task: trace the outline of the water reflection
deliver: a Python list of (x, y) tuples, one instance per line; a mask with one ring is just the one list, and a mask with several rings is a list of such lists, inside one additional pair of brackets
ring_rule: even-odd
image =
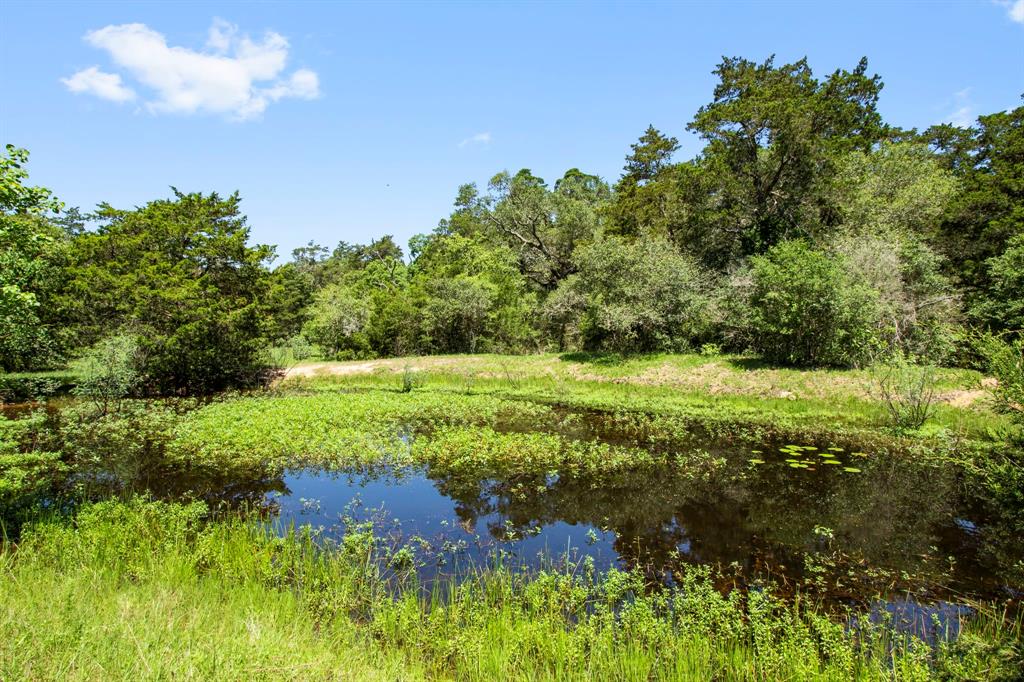
[(783, 466), (750, 467), (737, 457), (719, 475), (696, 482), (672, 467), (599, 478), (541, 475), (497, 480), (434, 476), (428, 471), (408, 471), (366, 476), (349, 476), (320, 472), (287, 474), (278, 484), (267, 485), (280, 522), (320, 526), (327, 537), (340, 537), (346, 528), (341, 519), (372, 519), (406, 537), (416, 536), (457, 553), (458, 557), (439, 552), (423, 565), (423, 575), (430, 575), (455, 561), (485, 562), (498, 549), (529, 565), (568, 552), (573, 558), (590, 557), (598, 569), (614, 566), (645, 571), (652, 580), (671, 581), (674, 571), (687, 564), (711, 565), (722, 570), (723, 580), (741, 586), (768, 579), (784, 591), (814, 591), (830, 601), (863, 603), (880, 593), (910, 592), (917, 599), (935, 599), (956, 594), (987, 598), (1012, 596), (999, 564), (980, 548), (992, 522), (962, 492), (954, 474), (939, 468), (889, 462), (865, 462), (859, 475), (845, 475), (832, 469), (798, 472)]

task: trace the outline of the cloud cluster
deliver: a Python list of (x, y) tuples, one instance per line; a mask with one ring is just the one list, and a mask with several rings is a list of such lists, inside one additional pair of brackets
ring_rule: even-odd
[(974, 125), (976, 117), (970, 97), (971, 88), (966, 88), (953, 94), (953, 110), (945, 116), (944, 120), (956, 126), (964, 128), (968, 128)]
[(60, 79), (70, 91), (76, 93), (86, 93), (115, 102), (125, 102), (135, 99), (136, 95), (134, 91), (123, 84), (120, 75), (101, 72), (96, 66), (78, 72), (67, 78)]
[[(86, 34), (85, 40), (89, 45), (106, 51), (115, 65), (140, 84), (153, 92), (143, 105), (152, 113), (213, 113), (240, 120), (260, 117), (270, 103), (286, 98), (312, 99), (319, 96), (319, 81), (316, 73), (307, 69), (299, 69), (289, 74), (284, 74), (289, 48), (287, 40), (277, 33), (267, 32), (261, 40), (253, 40), (230, 23), (216, 19), (210, 29), (205, 47), (202, 51), (168, 45), (165, 36), (143, 24), (110, 25)], [(94, 66), (61, 80), (72, 92), (86, 93), (116, 102), (126, 102), (135, 98), (135, 92), (123, 84), (120, 74), (104, 72)]]
[(995, 0), (997, 4), (1007, 8), (1007, 14), (1011, 21), (1017, 23), (1024, 24), (1024, 0)]
[(463, 148), (471, 144), (475, 144), (486, 145), (490, 143), (492, 139), (491, 132), (480, 132), (482, 133), (477, 133), (470, 137), (463, 139), (458, 145), (459, 148)]

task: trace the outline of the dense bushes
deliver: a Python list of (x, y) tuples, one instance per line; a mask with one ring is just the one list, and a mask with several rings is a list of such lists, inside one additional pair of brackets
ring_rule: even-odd
[(673, 245), (665, 240), (645, 239), (629, 242), (617, 237), (609, 237), (577, 250), (574, 261), (577, 272), (566, 279), (548, 302), (546, 313), (553, 324), (570, 325), (570, 338), (578, 337), (584, 348), (591, 350), (634, 351), (681, 350), (693, 347), (707, 337), (712, 331), (711, 277), (692, 259), (679, 253)]
[(270, 287), (267, 264), (274, 251), (270, 246), (248, 246), (249, 229), (239, 210), (240, 197), (236, 194), (223, 200), (218, 194), (184, 194), (176, 191), (173, 199), (155, 201), (129, 212), (102, 205), (96, 217), (104, 223), (94, 232), (85, 232), (75, 239), (70, 273), (74, 281), (68, 294), (78, 299), (73, 317), (82, 345), (90, 344), (123, 327), (129, 327), (139, 340), (144, 392), (154, 394), (200, 394), (256, 383), (264, 373), (264, 321), (260, 305)]
[(804, 366), (825, 365), (856, 365), (866, 363), (878, 349), (879, 340), (876, 331), (880, 315), (878, 292), (849, 274), (842, 259), (813, 249), (804, 241), (787, 241), (776, 245), (765, 254), (752, 259), (748, 317), (749, 345), (771, 361)]

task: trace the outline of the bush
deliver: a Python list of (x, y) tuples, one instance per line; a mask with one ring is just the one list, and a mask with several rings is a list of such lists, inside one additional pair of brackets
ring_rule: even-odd
[(994, 390), (999, 409), (1008, 413), (1019, 423), (1024, 424), (1024, 338), (1017, 338), (1011, 341), (992, 335), (986, 335), (979, 340), (978, 345), (987, 362), (988, 371), (997, 379), (998, 383)]
[(752, 258), (748, 320), (749, 344), (769, 361), (800, 366), (859, 366), (868, 362), (878, 350), (880, 342), (877, 333), (879, 318), (878, 295), (871, 287), (849, 275), (842, 259), (813, 249), (804, 241), (780, 242), (764, 255)]
[(0, 416), (0, 528), (0, 539), (4, 534), (15, 535), (27, 511), (41, 499), (53, 493), (66, 471), (59, 452), (48, 451), (48, 445), (42, 435), (45, 416), (41, 411), (22, 419), (10, 420)]
[(931, 366), (915, 366), (901, 359), (889, 365), (879, 383), (881, 396), (888, 410), (893, 426), (902, 429), (920, 429), (935, 413), (935, 368)]
[(859, 234), (842, 237), (833, 242), (832, 247), (840, 256), (850, 278), (871, 287), (877, 293), (879, 314), (877, 333), (887, 352), (894, 357), (905, 355), (936, 363), (946, 362), (954, 354), (956, 334), (959, 328), (959, 302), (951, 282), (941, 272), (942, 259), (916, 237), (905, 237), (895, 234), (887, 236)]
[(687, 349), (706, 339), (711, 327), (710, 277), (690, 258), (682, 254), (668, 241), (646, 238), (631, 243), (616, 237), (610, 237), (578, 249), (573, 259), (578, 272), (567, 278), (549, 300), (545, 313), (554, 329), (563, 329), (567, 321), (574, 326), (586, 349), (625, 352)]
[(1019, 335), (1024, 333), (1024, 233), (1020, 233), (1010, 240), (1005, 251), (999, 256), (988, 259), (986, 263), (991, 284), (985, 294), (972, 310), (975, 316), (994, 328), (1013, 332)]
[(360, 297), (343, 285), (332, 285), (319, 292), (313, 305), (310, 320), (303, 326), (303, 336), (310, 342), (319, 346), (324, 355), (336, 359), (362, 358), (372, 355), (369, 339), (365, 331), (371, 312), (371, 308), (365, 297)]
[(129, 334), (118, 334), (100, 341), (85, 353), (75, 365), (79, 378), (73, 394), (88, 398), (103, 406), (104, 412), (112, 401), (118, 401), (131, 395), (138, 390), (142, 380), (139, 368), (143, 362), (137, 338)]
[(67, 393), (73, 389), (79, 379), (76, 373), (69, 371), (53, 371), (51, 372), (35, 372), (4, 374), (0, 374), (0, 402), (21, 402), (37, 400), (53, 396)]

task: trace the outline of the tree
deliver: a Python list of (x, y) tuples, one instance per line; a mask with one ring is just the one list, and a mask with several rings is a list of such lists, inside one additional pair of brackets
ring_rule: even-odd
[(976, 319), (983, 320), (990, 328), (1006, 330), (1019, 337), (1024, 337), (1024, 233), (1016, 235), (1010, 239), (1003, 253), (987, 260), (988, 296), (978, 300), (972, 311)]
[(877, 293), (867, 285), (852, 278), (840, 259), (813, 249), (803, 240), (780, 242), (765, 254), (751, 258), (752, 274), (748, 317), (738, 322), (747, 330), (749, 345), (770, 361), (801, 366), (857, 366), (869, 361), (877, 347), (878, 310)]
[(869, 151), (855, 150), (835, 159), (832, 201), (838, 208), (843, 233), (854, 235), (891, 235), (899, 233), (915, 239), (924, 239), (933, 235), (950, 202), (955, 198), (958, 188), (957, 179), (924, 144), (911, 142), (883, 143)]
[(239, 210), (239, 194), (222, 199), (218, 194), (182, 193), (175, 189), (173, 198), (154, 201), (133, 210), (120, 210), (103, 203), (96, 214), (102, 225), (94, 232), (86, 232), (74, 240), (71, 273), (73, 277), (70, 294), (81, 302), (77, 312), (82, 340), (88, 344), (118, 329), (129, 328), (140, 340), (144, 392), (162, 394), (202, 394), (254, 383), (262, 378), (265, 368), (261, 357), (265, 342), (262, 311), (269, 283), (267, 266), (273, 255), (272, 246), (248, 246), (249, 230)]
[(490, 181), (490, 195), (482, 200), (482, 219), (503, 242), (509, 245), (518, 255), (520, 271), (542, 291), (549, 292), (574, 271), (572, 256), (577, 247), (595, 238), (600, 229), (598, 207), (610, 195), (607, 185), (597, 177), (573, 169), (557, 182), (554, 191), (548, 190), (546, 184), (527, 169), (523, 169), (513, 176), (506, 172), (500, 173)]
[(623, 180), (628, 179), (640, 184), (656, 179), (661, 172), (669, 166), (672, 155), (678, 150), (679, 144), (676, 138), (664, 135), (652, 125), (649, 125), (644, 134), (640, 137), (638, 142), (630, 145), (632, 151), (626, 158)]
[(517, 351), (527, 346), (532, 336), (531, 314), (536, 304), (536, 298), (523, 275), (518, 271), (516, 254), (508, 246), (488, 244), (478, 233), (475, 237), (435, 234), (426, 244), (412, 267), (412, 297), (423, 311), (422, 340), (426, 348), (434, 352)]
[[(980, 321), (999, 330), (1004, 323), (1002, 315), (994, 314), (994, 308), (999, 306), (1001, 293), (994, 278), (1001, 278), (1000, 260), (1012, 241), (1024, 232), (1024, 105), (1013, 110), (979, 117), (977, 128), (952, 130), (948, 125), (931, 128), (925, 135), (949, 167), (958, 172), (964, 189), (950, 204), (937, 230), (936, 240), (948, 258), (949, 270), (964, 287), (969, 309), (981, 315)], [(995, 270), (990, 266), (994, 259), (997, 264)]]
[(56, 305), (50, 305), (63, 277), (62, 266), (67, 244), (67, 235), (59, 228), (50, 223), (45, 214), (61, 210), (62, 205), (47, 188), (26, 186), (28, 174), (24, 167), (29, 157), (28, 151), (7, 144), (5, 156), (0, 157), (0, 369), (8, 371), (44, 367), (60, 361), (65, 342)]
[(627, 156), (623, 175), (615, 186), (613, 201), (609, 204), (607, 211), (611, 220), (610, 231), (621, 235), (636, 236), (643, 234), (670, 237), (674, 234), (677, 221), (673, 219), (681, 199), (676, 191), (675, 172), (678, 168), (670, 163), (672, 154), (678, 149), (678, 141), (673, 137), (667, 137), (650, 125), (637, 143), (631, 145), (631, 153)]
[(548, 318), (557, 326), (570, 321), (581, 338), (584, 347), (591, 350), (638, 351), (678, 351), (692, 346), (705, 338), (711, 326), (710, 278), (693, 260), (679, 253), (672, 244), (664, 240), (646, 239), (627, 241), (618, 237), (609, 237), (580, 248), (574, 256), (577, 272), (565, 280), (547, 303)]
[(714, 73), (720, 78), (711, 103), (702, 107), (688, 127), (707, 141), (698, 167), (715, 178), (710, 187), (719, 221), (713, 228), (726, 232), (731, 251), (721, 261), (763, 252), (783, 239), (812, 235), (821, 226), (835, 224), (834, 206), (822, 201), (822, 182), (830, 177), (836, 157), (853, 150), (866, 151), (890, 133), (875, 109), (882, 84), (878, 76), (868, 76), (866, 58), (851, 72), (839, 69), (822, 81), (814, 78), (806, 59), (776, 67), (773, 57), (760, 64), (740, 58), (725, 58)]
[(329, 286), (319, 292), (310, 311), (310, 318), (303, 328), (303, 334), (310, 342), (319, 346), (323, 354), (336, 359), (362, 358), (371, 354), (371, 347), (365, 331), (371, 312), (371, 305), (368, 300), (344, 284), (336, 283)]

